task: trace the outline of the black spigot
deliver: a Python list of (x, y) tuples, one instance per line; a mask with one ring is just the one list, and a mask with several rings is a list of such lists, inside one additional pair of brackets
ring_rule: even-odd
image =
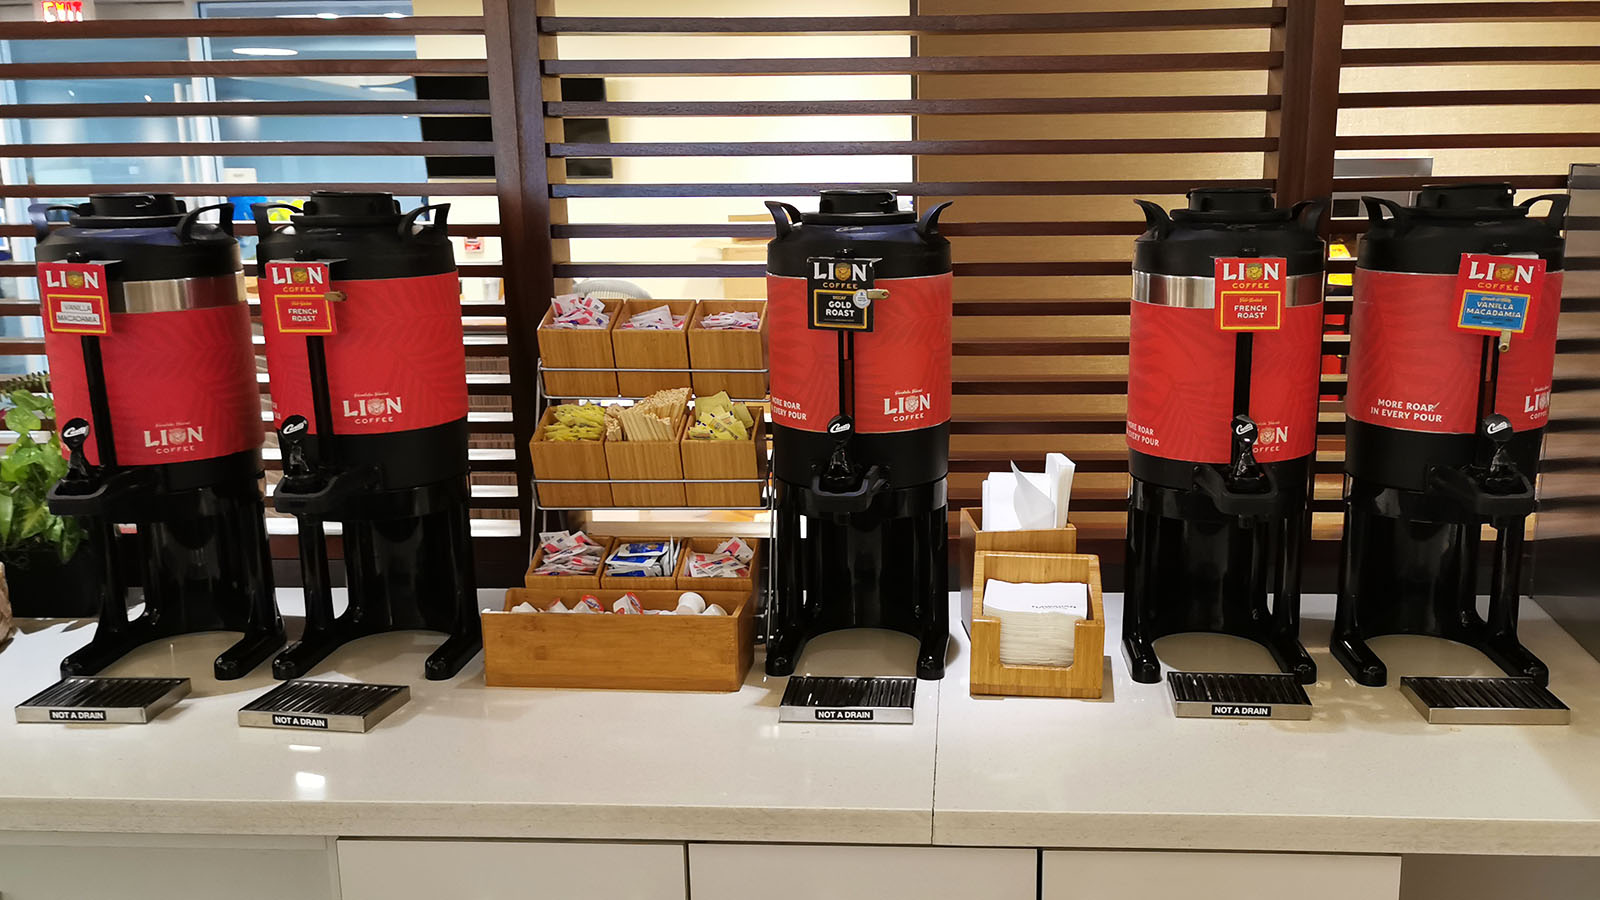
[(1481, 478), (1485, 492), (1492, 494), (1508, 494), (1520, 492), (1526, 483), (1511, 457), (1509, 444), (1515, 433), (1511, 422), (1505, 415), (1494, 414), (1485, 418), (1480, 429), (1481, 436), (1490, 442), (1491, 451), (1489, 463)]
[(311, 493), (319, 488), (321, 480), (308, 457), (305, 440), (308, 436), (309, 422), (303, 415), (293, 415), (284, 419), (278, 430), (280, 448), (283, 454), (283, 467), (284, 475), (279, 489), (295, 493)]
[(1227, 479), (1229, 489), (1233, 491), (1255, 493), (1266, 491), (1269, 486), (1263, 471), (1254, 456), (1253, 447), (1259, 436), (1259, 427), (1248, 415), (1239, 414), (1234, 417), (1231, 424), (1231, 442), (1232, 450)]
[(61, 427), (60, 434), (62, 441), (69, 449), (68, 471), (52, 490), (55, 495), (70, 497), (91, 494), (100, 488), (102, 468), (88, 462), (85, 449), (90, 433), (90, 424), (85, 418), (77, 417), (68, 421)]
[(853, 420), (847, 415), (841, 413), (829, 421), (828, 432), (833, 441), (833, 445), (828, 462), (822, 474), (821, 483), (828, 489), (834, 491), (846, 491), (855, 487), (859, 480), (859, 472), (849, 455), (848, 448), (854, 432)]

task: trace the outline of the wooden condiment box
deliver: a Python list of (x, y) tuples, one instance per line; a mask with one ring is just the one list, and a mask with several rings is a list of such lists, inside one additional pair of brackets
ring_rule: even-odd
[(688, 575), (688, 558), (691, 553), (706, 553), (714, 551), (726, 538), (693, 537), (685, 539), (680, 550), (680, 556), (676, 572), (676, 587), (681, 591), (693, 590), (708, 596), (707, 592), (733, 590), (743, 592), (754, 591), (760, 571), (764, 541), (757, 539), (744, 539), (755, 551), (750, 564), (751, 575), (745, 578), (733, 577), (692, 577)]
[[(628, 397), (645, 397), (659, 390), (691, 386), (689, 353), (686, 335), (689, 321), (695, 312), (696, 300), (653, 300), (631, 299), (623, 301), (619, 315), (611, 334), (616, 365), (619, 370), (634, 369), (681, 369), (677, 372), (635, 372), (619, 371), (616, 376), (621, 395)], [(662, 330), (635, 330), (621, 327), (632, 315), (666, 305), (674, 316), (684, 317), (684, 325), (678, 329)]]
[(981, 506), (961, 509), (959, 521), (958, 582), (961, 593), (962, 620), (970, 635), (972, 602), (973, 566), (975, 553), (986, 550), (1023, 552), (1072, 553), (1076, 551), (1076, 527), (1070, 523), (1061, 529), (1052, 529), (987, 532), (981, 530)]
[(604, 441), (604, 450), (610, 477), (614, 479), (641, 479), (667, 482), (659, 484), (615, 483), (610, 486), (614, 506), (625, 508), (682, 507), (686, 505), (681, 454), (679, 446), (688, 415), (685, 411), (679, 415), (674, 434), (670, 439), (658, 441)]
[[(606, 565), (602, 564), (599, 585), (604, 588), (638, 592), (645, 590), (673, 590), (676, 586), (676, 571), (678, 558), (675, 558), (670, 572), (663, 576), (621, 576), (605, 574)], [(659, 541), (674, 543), (673, 538), (618, 537), (613, 539), (607, 549), (608, 556), (619, 547), (630, 542)], [(683, 552), (682, 542), (676, 542), (675, 548), (680, 557)]]
[[(509, 611), (526, 600), (539, 608), (559, 598), (569, 606), (586, 593), (594, 594), (608, 608), (625, 590), (535, 591), (515, 588), (507, 592), (503, 611), (482, 612), (486, 684), (496, 686), (682, 691), (738, 691), (753, 661), (754, 605), (749, 592), (702, 592), (708, 604), (715, 603), (729, 610), (727, 616), (516, 613)], [(675, 609), (679, 591), (633, 591), (647, 609)]]
[[(554, 318), (554, 307), (547, 310), (537, 330), (540, 355), (544, 366), (558, 368), (615, 368), (611, 333), (618, 321), (623, 300), (604, 300), (605, 311), (612, 317), (606, 328), (597, 329), (558, 329), (548, 327)], [(612, 372), (546, 372), (544, 378), (546, 394), (559, 397), (618, 397), (617, 375)]]
[[(1098, 699), (1103, 691), (1105, 620), (1098, 556), (1092, 555), (979, 551), (974, 560), (971, 642), (970, 691), (972, 695), (1004, 695)], [(1082, 582), (1088, 584), (1090, 616), (1074, 625), (1074, 662), (1068, 667), (1004, 665), (1000, 660), (1000, 621), (983, 615), (983, 587), (989, 578), (1015, 583)]]
[[(755, 427), (749, 440), (696, 440), (687, 437), (688, 425), (681, 443), (682, 471), (685, 479), (764, 479), (767, 467), (767, 439), (763, 409), (752, 407)], [(714, 509), (761, 506), (763, 498), (763, 484), (755, 481), (729, 481), (720, 483), (684, 485), (687, 506)]]
[(555, 406), (545, 409), (530, 445), (532, 468), (536, 479), (581, 480), (596, 482), (592, 484), (558, 484), (540, 483), (535, 485), (539, 503), (543, 507), (603, 508), (613, 506), (612, 487), (605, 481), (609, 477), (605, 441), (549, 441), (544, 438), (545, 428), (555, 420)]
[[(700, 371), (707, 369), (766, 369), (768, 365), (767, 349), (768, 329), (765, 300), (701, 300), (688, 326), (689, 355), (694, 369), (692, 385), (696, 395), (707, 396), (723, 390), (736, 399), (759, 399), (768, 396), (768, 381), (766, 373), (733, 373)], [(759, 328), (753, 331), (703, 328), (699, 324), (707, 315), (729, 311), (756, 312), (760, 314)]]
[[(600, 570), (591, 575), (562, 575), (534, 574), (534, 570), (542, 563), (545, 555), (543, 547), (538, 546), (525, 574), (525, 584), (528, 588), (538, 590), (583, 589), (593, 590), (601, 586), (601, 573), (604, 569), (603, 562)], [(602, 546), (603, 556), (608, 555), (615, 544), (615, 539), (600, 538), (596, 541)]]

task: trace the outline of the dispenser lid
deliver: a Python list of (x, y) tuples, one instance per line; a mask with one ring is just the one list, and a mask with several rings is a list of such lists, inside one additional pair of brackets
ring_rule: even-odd
[(1425, 185), (1419, 193), (1414, 209), (1419, 215), (1440, 217), (1503, 218), (1521, 218), (1527, 216), (1528, 210), (1515, 204), (1515, 188), (1508, 182), (1478, 182), (1457, 184)]
[(293, 222), (310, 226), (328, 226), (342, 224), (377, 224), (394, 222), (401, 217), (400, 205), (391, 194), (382, 192), (330, 191), (318, 191), (310, 194), (302, 207), (302, 212), (291, 216)]
[(79, 228), (134, 228), (170, 226), (176, 224), (187, 210), (186, 205), (171, 193), (105, 193), (90, 195), (88, 202), (79, 205), (70, 218), (70, 225)]
[(856, 225), (910, 223), (917, 221), (915, 211), (898, 209), (897, 192), (885, 189), (831, 189), (820, 191), (818, 213), (802, 213), (801, 222), (808, 224)]
[(1291, 210), (1277, 208), (1271, 189), (1261, 187), (1225, 188), (1221, 186), (1191, 189), (1187, 194), (1188, 208), (1172, 210), (1172, 218), (1176, 223), (1259, 224), (1290, 221)]

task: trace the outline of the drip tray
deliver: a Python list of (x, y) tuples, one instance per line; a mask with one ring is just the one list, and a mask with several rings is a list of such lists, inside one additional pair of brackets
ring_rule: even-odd
[(1430, 724), (1486, 724), (1565, 725), (1570, 723), (1571, 710), (1546, 688), (1527, 678), (1495, 677), (1442, 677), (1404, 676), (1401, 680), (1401, 692)]
[(818, 722), (911, 724), (913, 719), (917, 678), (911, 677), (847, 677), (793, 676), (789, 680), (780, 704), (780, 722)]
[(143, 724), (149, 722), (190, 693), (191, 685), (189, 678), (154, 678), (75, 676), (65, 678), (18, 705), (15, 710), (17, 723), (104, 723)]
[(1176, 717), (1248, 719), (1304, 720), (1311, 719), (1312, 705), (1306, 691), (1292, 674), (1257, 674), (1168, 672), (1167, 681)]
[(238, 710), (240, 726), (364, 733), (409, 701), (409, 688), (405, 686), (290, 679)]

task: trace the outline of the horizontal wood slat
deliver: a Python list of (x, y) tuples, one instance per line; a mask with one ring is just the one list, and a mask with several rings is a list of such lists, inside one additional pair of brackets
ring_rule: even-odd
[(1045, 140), (899, 141), (659, 143), (633, 142), (587, 143), (556, 143), (548, 145), (548, 155), (555, 157), (718, 157), (818, 155), (1034, 155), (1111, 153), (1132, 154), (1267, 152), (1277, 148), (1277, 140), (1270, 138), (1237, 137), (1233, 138), (1186, 138)]
[(93, 157), (173, 157), (206, 155), (275, 156), (491, 156), (495, 150), (492, 141), (218, 141), (214, 142), (127, 142), (0, 145), (0, 158), (70, 158)]
[[(870, 186), (894, 190), (903, 195), (930, 196), (996, 196), (1165, 194), (1184, 193), (1193, 186), (1193, 179), (1166, 180), (1034, 181), (874, 183)], [(551, 196), (558, 198), (608, 197), (782, 197), (811, 195), (825, 189), (850, 186), (837, 183), (656, 183), (551, 184)], [(1271, 186), (1266, 179), (1208, 179), (1205, 184), (1221, 187), (1248, 187)], [(1360, 181), (1380, 182), (1386, 179), (1349, 179), (1350, 184)], [(1433, 182), (1441, 179), (1421, 179)]]
[[(1131, 478), (1126, 472), (1078, 472), (1073, 479), (1071, 498), (1073, 502), (1088, 500), (1121, 501), (1126, 499)], [(967, 505), (976, 505), (981, 499), (982, 484), (988, 472), (951, 472), (948, 477), (949, 498), (956, 501), (968, 501)], [(1343, 475), (1323, 473), (1314, 476), (1313, 499), (1326, 501), (1343, 499)]]
[(544, 74), (560, 76), (739, 75), (834, 75), (889, 74), (1124, 73), (1190, 71), (1249, 71), (1279, 68), (1284, 60), (1281, 51), (1158, 54), (883, 57), (701, 59), (606, 59), (546, 60), (543, 67)]
[[(1566, 175), (1521, 175), (1497, 174), (1491, 177), (1480, 175), (1443, 176), (1438, 175), (1424, 176), (1340, 178), (1335, 181), (1335, 191), (1415, 191), (1426, 185), (1464, 183), (1478, 183), (1487, 180), (1510, 182), (1517, 189), (1563, 189), (1566, 185)], [(1353, 260), (1330, 260), (1329, 269), (1334, 272), (1340, 266), (1353, 267)]]
[[(1600, 89), (1506, 89), (1500, 90), (1423, 91), (1376, 92), (1354, 92), (1340, 95), (1341, 108), (1447, 107), (1485, 105), (1523, 105), (1538, 104), (1561, 105), (1582, 105), (1600, 103)], [(1595, 59), (1600, 62), (1600, 53)]]
[(1184, 29), (1228, 29), (1244, 27), (1267, 27), (1283, 22), (1283, 9), (1267, 7), (1246, 9), (1181, 9), (1138, 11), (967, 15), (790, 17), (544, 17), (539, 20), (540, 31), (549, 34), (704, 34), (727, 35), (779, 34), (892, 34), (915, 35), (979, 34), (1023, 34)]
[(184, 197), (207, 196), (300, 196), (324, 190), (365, 191), (384, 192), (407, 196), (497, 196), (496, 185), (491, 181), (453, 182), (434, 181), (426, 182), (330, 183), (320, 182), (243, 184), (223, 183), (187, 183), (116, 185), (94, 184), (66, 184), (0, 185), (0, 197), (37, 198), (85, 197), (92, 193), (120, 190), (137, 190), (142, 192), (169, 193)]
[[(1467, 134), (1339, 136), (1336, 140), (1336, 148), (1343, 150), (1432, 149), (1469, 149), (1571, 147), (1600, 147), (1600, 133), (1563, 133), (1550, 132), (1526, 134)], [(1596, 91), (1596, 102), (1600, 102), (1600, 91)]]
[[(728, 222), (696, 224), (574, 223), (552, 225), (552, 236), (556, 238), (620, 238), (717, 237), (770, 239), (774, 234), (771, 222)], [(940, 232), (947, 236), (1043, 236), (1086, 235), (1138, 235), (1146, 229), (1144, 223), (1132, 221), (1027, 222), (955, 222), (941, 221)]]
[(487, 73), (487, 61), (470, 59), (282, 59), (278, 60), (196, 60), (47, 63), (0, 63), (0, 79), (53, 79), (183, 77), (293, 77), (355, 75), (482, 75)]
[(1600, 47), (1582, 46), (1497, 47), (1493, 46), (1346, 48), (1341, 51), (1341, 65), (1357, 67), (1381, 66), (1456, 65), (1535, 63), (1539, 64), (1592, 62), (1600, 60)]
[(414, 16), (391, 18), (380, 16), (341, 16), (336, 18), (300, 17), (259, 17), (192, 19), (93, 19), (66, 26), (56, 23), (23, 21), (6, 23), (6, 38), (20, 40), (113, 38), (223, 37), (291, 36), (424, 35), (483, 34), (482, 16)]
[(715, 101), (552, 101), (545, 104), (547, 114), (555, 117), (760, 116), (1002, 115), (1200, 111), (1251, 111), (1276, 109), (1280, 101), (1276, 95), (1250, 95), (1136, 96), (1110, 97), (853, 100)]
[[(463, 277), (501, 277), (503, 273), (503, 265), (494, 263), (460, 263), (457, 267), (458, 273)], [(34, 277), (37, 271), (33, 262), (9, 262), (0, 264), (0, 277)], [(247, 263), (243, 265), (244, 274), (252, 277), (259, 274), (258, 264)], [(503, 314), (503, 306), (494, 306), (502, 312), (495, 314)]]
[(1362, 5), (1346, 4), (1344, 19), (1347, 24), (1380, 24), (1429, 23), (1455, 21), (1494, 22), (1519, 22), (1541, 20), (1580, 21), (1600, 21), (1600, 3), (1586, 0), (1544, 0), (1533, 2), (1472, 2), (1394, 3)]
[[(497, 223), (481, 223), (449, 222), (448, 233), (453, 236), (461, 237), (465, 236), (476, 237), (501, 236), (501, 226)], [(0, 225), (0, 237), (35, 238), (35, 231), (31, 224), (23, 225)], [(255, 236), (257, 232), (254, 222), (234, 222), (234, 232), (236, 236)], [(52, 227), (61, 227), (66, 223), (52, 223)]]
[(20, 119), (110, 117), (259, 116), (418, 115), (459, 115), (488, 116), (490, 104), (485, 100), (401, 100), (277, 101), (238, 100), (234, 101), (179, 101), (136, 103), (64, 103), (12, 104), (0, 111), (0, 117)]

